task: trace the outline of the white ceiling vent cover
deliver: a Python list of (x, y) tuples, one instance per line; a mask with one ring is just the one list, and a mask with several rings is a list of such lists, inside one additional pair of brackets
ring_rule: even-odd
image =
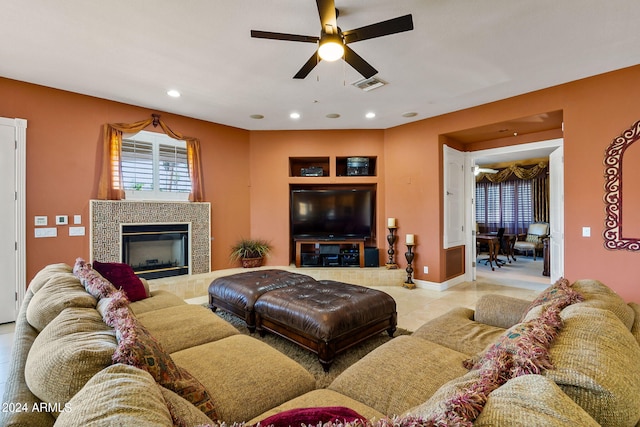
[(352, 83), (352, 85), (366, 92), (383, 86), (387, 84), (386, 82), (382, 80), (375, 77), (364, 79)]

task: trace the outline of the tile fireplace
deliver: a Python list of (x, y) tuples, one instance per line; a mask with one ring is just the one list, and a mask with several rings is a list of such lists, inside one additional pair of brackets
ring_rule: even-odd
[[(125, 262), (133, 267), (142, 270), (160, 270), (160, 264), (172, 264), (162, 268), (162, 272), (154, 272), (153, 277), (143, 276), (149, 278), (171, 277), (179, 274), (198, 274), (210, 272), (211, 235), (210, 222), (211, 203), (132, 201), (112, 201), (90, 200), (91, 227), (90, 232), (90, 259), (104, 262)], [(126, 236), (130, 229), (125, 227), (136, 226), (152, 227), (148, 230), (160, 236), (152, 237), (134, 229), (135, 236)], [(184, 238), (184, 230), (163, 230), (165, 225), (178, 225), (186, 229), (189, 237)], [(123, 240), (129, 240), (128, 261), (124, 259)], [(178, 252), (183, 252), (183, 260), (179, 260)], [(144, 246), (148, 246), (142, 253), (139, 249)]]

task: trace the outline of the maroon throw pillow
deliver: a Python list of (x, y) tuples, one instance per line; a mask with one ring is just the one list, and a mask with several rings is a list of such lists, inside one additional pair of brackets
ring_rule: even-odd
[(133, 270), (129, 265), (122, 263), (102, 263), (98, 261), (94, 261), (92, 264), (93, 268), (101, 274), (106, 279), (113, 284), (116, 288), (121, 289), (125, 292), (130, 302), (133, 302), (144, 299), (147, 297), (146, 291), (142, 282), (135, 274)]
[(335, 406), (333, 407), (318, 407), (294, 409), (281, 412), (260, 421), (261, 426), (285, 427), (305, 425), (310, 426), (316, 426), (322, 424), (340, 422), (340, 423), (353, 422), (357, 420), (365, 420), (365, 418), (353, 410), (346, 407)]

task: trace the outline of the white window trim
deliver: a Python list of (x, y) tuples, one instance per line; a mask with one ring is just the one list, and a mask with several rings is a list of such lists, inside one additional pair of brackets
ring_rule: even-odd
[[(126, 139), (151, 143), (154, 145), (154, 166), (157, 165), (157, 153), (159, 144), (176, 146), (186, 148), (186, 141), (174, 139), (163, 133), (145, 131), (141, 131), (135, 134), (123, 134), (123, 140)], [(155, 190), (151, 191), (143, 191), (129, 190), (125, 189), (125, 196), (126, 200), (147, 201), (189, 201), (189, 192), (171, 192)], [(154, 183), (158, 183), (158, 172), (156, 167), (154, 167)]]

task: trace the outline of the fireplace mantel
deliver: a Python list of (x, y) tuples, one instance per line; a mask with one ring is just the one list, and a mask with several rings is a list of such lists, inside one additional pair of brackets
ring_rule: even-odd
[(90, 256), (92, 261), (97, 260), (103, 262), (121, 262), (121, 224), (137, 224), (174, 223), (179, 222), (191, 224), (191, 274), (209, 273), (211, 267), (210, 252), (210, 203), (135, 201), (116, 201), (90, 200), (90, 216), (91, 220), (90, 235)]

